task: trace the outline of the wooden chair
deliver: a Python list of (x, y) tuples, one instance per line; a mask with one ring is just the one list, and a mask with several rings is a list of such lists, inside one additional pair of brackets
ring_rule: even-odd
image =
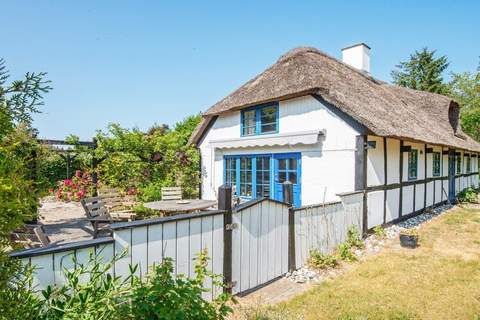
[(179, 187), (162, 187), (161, 192), (162, 200), (182, 200), (182, 189)]
[(123, 198), (120, 193), (116, 189), (112, 188), (103, 188), (99, 190), (99, 195), (103, 202), (106, 208), (110, 211), (117, 211), (118, 213), (118, 208), (122, 208), (124, 207)]
[(87, 218), (90, 222), (94, 230), (93, 238), (96, 238), (100, 232), (104, 232), (111, 233), (110, 226), (111, 223), (123, 221), (127, 221), (131, 220), (135, 213), (129, 211), (125, 211), (109, 212), (102, 197), (89, 197), (81, 200), (82, 207), (84, 208)]
[(40, 243), (41, 243), (42, 247), (43, 247), (47, 246), (51, 244), (51, 242), (49, 238), (46, 234), (44, 230), (43, 226), (37, 226), (39, 227), (35, 227), (33, 231), (37, 238)]

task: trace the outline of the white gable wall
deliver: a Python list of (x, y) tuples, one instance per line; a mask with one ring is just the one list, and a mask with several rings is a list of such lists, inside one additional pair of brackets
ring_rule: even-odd
[(355, 145), (356, 137), (359, 133), (320, 102), (311, 96), (305, 96), (279, 102), (279, 134), (316, 130), (325, 130), (325, 137), (320, 137), (319, 143), (312, 145), (305, 145), (227, 149), (214, 149), (209, 145), (210, 141), (233, 138), (240, 138), (240, 110), (219, 116), (200, 144), (199, 147), (202, 159), (202, 199), (216, 199), (218, 187), (223, 184), (223, 155), (302, 152), (302, 205), (314, 204), (326, 201), (338, 200), (337, 193), (354, 191), (355, 163)]

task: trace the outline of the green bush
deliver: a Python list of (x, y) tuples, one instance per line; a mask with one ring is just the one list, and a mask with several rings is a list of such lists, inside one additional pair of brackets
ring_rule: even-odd
[(201, 295), (209, 290), (203, 288), (204, 281), (209, 277), (213, 279), (213, 283), (221, 288), (222, 286), (221, 280), (222, 278), (208, 271), (208, 261), (205, 251), (196, 258), (195, 272), (195, 276), (191, 278), (187, 278), (182, 275), (173, 276), (173, 266), (172, 259), (166, 258), (163, 263), (154, 267), (153, 271), (145, 282), (135, 281), (132, 292), (129, 296), (130, 303), (127, 306), (126, 318), (131, 319), (223, 319), (233, 311), (228, 305), (232, 298), (229, 294), (222, 293), (211, 302), (206, 301)]
[(195, 276), (191, 278), (180, 275), (173, 275), (173, 259), (165, 258), (163, 262), (154, 266), (146, 278), (142, 280), (135, 274), (138, 266), (130, 267), (130, 275), (124, 278), (113, 276), (110, 272), (116, 260), (122, 257), (124, 253), (115, 257), (110, 261), (105, 261), (91, 252), (88, 263), (80, 264), (73, 257), (76, 268), (72, 270), (63, 269), (66, 281), (62, 286), (49, 287), (40, 292), (41, 296), (35, 295), (31, 289), (31, 274), (27, 272), (20, 272), (18, 278), (23, 280), (16, 285), (12, 285), (0, 293), (0, 319), (45, 320), (58, 320), (71, 319), (94, 320), (100, 319), (105, 320), (162, 319), (199, 319), (212, 320), (223, 319), (232, 312), (230, 303), (235, 302), (232, 296), (222, 291), (213, 301), (207, 301), (201, 296), (209, 290), (202, 288), (206, 278), (211, 278), (213, 283), (219, 290), (223, 290), (222, 278), (208, 271), (208, 264), (207, 251), (202, 251), (196, 259)]
[(321, 252), (317, 249), (313, 249), (311, 250), (310, 251), (310, 255), (307, 261), (307, 264), (311, 267), (317, 269), (322, 269), (333, 268), (337, 266), (338, 265), (338, 261), (336, 256), (331, 254), (325, 254)]
[(347, 233), (347, 238), (346, 243), (348, 243), (350, 247), (360, 249), (364, 247), (364, 243), (357, 228), (353, 225), (348, 228)]
[(151, 183), (146, 185), (138, 187), (137, 195), (137, 199), (140, 201), (145, 202), (161, 200), (161, 191), (162, 187), (163, 187), (161, 183)]
[(344, 242), (339, 245), (336, 252), (338, 256), (338, 258), (344, 261), (356, 261), (357, 259), (353, 252), (352, 247), (348, 242)]
[(373, 231), (376, 236), (380, 238), (385, 238), (386, 236), (386, 232), (384, 228), (380, 225), (378, 225), (373, 228)]
[(141, 219), (145, 218), (152, 217), (160, 216), (160, 212), (158, 210), (154, 210), (149, 208), (147, 208), (142, 204), (144, 203), (140, 203), (138, 204), (134, 205), (132, 209), (135, 214), (137, 219)]
[(463, 190), (458, 194), (457, 198), (459, 202), (464, 203), (478, 203), (479, 201), (478, 195), (478, 191), (474, 190), (474, 189), (470, 187)]
[(106, 132), (101, 132), (97, 135), (98, 147), (94, 156), (99, 159), (104, 159), (98, 167), (99, 179), (108, 186), (126, 190), (132, 188), (138, 189), (140, 201), (160, 200), (160, 187), (165, 186), (181, 186), (185, 197), (197, 197), (200, 178), (200, 173), (199, 169), (200, 159), (197, 149), (193, 146), (187, 145), (188, 140), (201, 118), (200, 116), (191, 116), (176, 124), (174, 128), (170, 129), (166, 126), (155, 126), (147, 132), (143, 132), (138, 129), (125, 129), (116, 124), (111, 124)]

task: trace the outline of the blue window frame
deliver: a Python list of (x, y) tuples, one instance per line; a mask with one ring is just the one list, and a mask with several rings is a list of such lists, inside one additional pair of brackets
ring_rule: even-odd
[(233, 155), (224, 156), (224, 183), (234, 187), (234, 194), (239, 197), (245, 199), (252, 199), (264, 197), (282, 201), (283, 197), (282, 183), (288, 180), (293, 183), (294, 199), (294, 206), (301, 206), (301, 153), (280, 153), (278, 154)]
[(256, 198), (263, 197), (269, 198), (271, 194), (271, 170), (270, 172), (271, 164), (271, 156), (258, 156), (255, 161), (256, 163), (256, 183), (255, 181), (256, 189)]
[(270, 103), (245, 109), (241, 111), (241, 136), (248, 136), (265, 134), (278, 133), (278, 120), (279, 118), (278, 103)]

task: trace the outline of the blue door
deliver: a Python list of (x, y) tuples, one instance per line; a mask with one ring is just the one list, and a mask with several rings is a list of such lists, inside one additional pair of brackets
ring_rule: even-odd
[(292, 182), (293, 186), (293, 202), (294, 207), (301, 207), (301, 153), (290, 153), (288, 154), (274, 154), (274, 199), (281, 201), (283, 201), (283, 192), (282, 183), (286, 181)]
[(448, 155), (448, 178), (449, 194), (448, 196), (450, 203), (454, 203), (456, 198), (455, 183), (455, 162), (456, 164), (455, 150), (449, 150)]

